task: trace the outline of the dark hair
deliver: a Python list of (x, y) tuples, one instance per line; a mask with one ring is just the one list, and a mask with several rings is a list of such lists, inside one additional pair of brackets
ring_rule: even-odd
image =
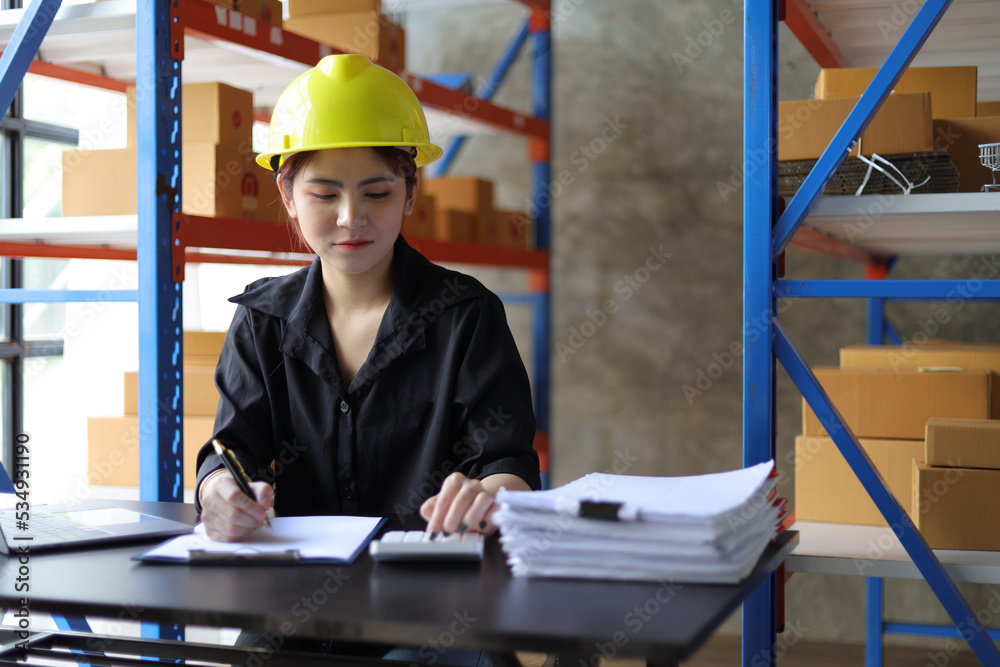
[[(402, 177), (405, 181), (407, 198), (411, 197), (416, 186), (416, 168), (415, 157), (411, 149), (388, 146), (375, 146), (371, 149), (377, 154), (396, 176)], [(294, 179), (298, 172), (308, 164), (315, 155), (317, 151), (303, 151), (292, 155), (285, 159), (284, 164), (275, 171), (275, 179), (281, 178), (282, 186), (285, 190), (286, 197), (291, 198)]]

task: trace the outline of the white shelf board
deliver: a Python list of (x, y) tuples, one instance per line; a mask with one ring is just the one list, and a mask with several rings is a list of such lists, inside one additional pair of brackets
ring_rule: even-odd
[[(923, 578), (891, 529), (887, 527), (797, 521), (790, 529), (799, 531), (799, 542), (785, 562), (786, 568), (793, 572), (913, 579)], [(1000, 584), (1000, 552), (952, 550), (933, 550), (953, 580), (977, 583)]]
[[(1000, 3), (995, 0), (955, 0), (912, 62), (912, 66), (978, 66), (978, 97), (980, 101), (1000, 100)], [(881, 0), (806, 0), (852, 67), (880, 67), (923, 2), (919, 0), (904, 3)]]
[(137, 242), (137, 215), (110, 215), (108, 216), (85, 216), (60, 218), (0, 219), (0, 237), (5, 241), (15, 243), (47, 243), (56, 245), (103, 246), (135, 249)]
[[(135, 0), (109, 0), (102, 2), (63, 6), (58, 12), (39, 50), (39, 58), (47, 62), (100, 74), (122, 81), (134, 82), (136, 78), (135, 34)], [(184, 83), (219, 81), (253, 92), (255, 108), (271, 109), (284, 88), (297, 76), (308, 69), (305, 64), (237, 44), (218, 41), (211, 42), (186, 35), (182, 77)], [(424, 106), (433, 141), (442, 142), (457, 134), (472, 135), (498, 134), (497, 130), (464, 114), (450, 114)], [(23, 10), (0, 10), (0, 49), (5, 48), (24, 13)]]
[(964, 193), (820, 197), (804, 222), (805, 226), (870, 252), (880, 254), (978, 254), (1000, 252), (1000, 192), (985, 193)]

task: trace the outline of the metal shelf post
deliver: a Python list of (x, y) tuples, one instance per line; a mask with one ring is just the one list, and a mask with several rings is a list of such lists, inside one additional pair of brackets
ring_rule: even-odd
[[(177, 41), (184, 38), (181, 30), (174, 31), (173, 15), (179, 0), (158, 0), (138, 3), (136, 17), (137, 100), (137, 208), (138, 216), (137, 255), (139, 278), (139, 497), (146, 501), (183, 501), (182, 289), (177, 266), (174, 259), (173, 213), (181, 209), (181, 62), (175, 58)], [(183, 627), (142, 623), (142, 636), (184, 640)]]
[[(532, 6), (527, 28), (533, 40), (534, 50), (532, 57), (532, 80), (533, 116), (545, 120), (547, 129), (545, 139), (529, 139), (529, 153), (532, 171), (532, 197), (535, 226), (535, 248), (546, 252), (547, 263), (550, 259), (552, 194), (549, 190), (551, 179), (551, 127), (552, 85), (551, 18), (547, 2), (544, 8)], [(549, 266), (532, 273), (530, 287), (537, 296), (533, 303), (533, 351), (535, 386), (535, 406), (538, 432), (542, 433), (547, 447), (550, 424), (550, 350), (551, 307), (549, 292)], [(545, 468), (543, 480), (547, 481), (549, 470)], [(551, 461), (546, 450), (546, 462)]]
[[(882, 479), (864, 450), (783, 330), (772, 308), (775, 297), (845, 297), (879, 299), (877, 325), (869, 329), (869, 336), (881, 340), (887, 329), (881, 315), (882, 299), (942, 298), (958, 286), (958, 281), (814, 281), (774, 280), (773, 266), (833, 174), (940, 19), (952, 0), (928, 0), (921, 8), (774, 227), (776, 152), (775, 124), (777, 80), (775, 67), (777, 16), (772, 0), (747, 0), (745, 17), (745, 159), (763, 154), (768, 164), (757, 168), (754, 178), (745, 177), (744, 202), (745, 239), (744, 246), (745, 304), (744, 337), (744, 462), (749, 465), (774, 452), (774, 358), (778, 359), (817, 416), (947, 612), (953, 623), (983, 665), (1000, 665), (1000, 654), (951, 578)], [(747, 665), (773, 643), (775, 608), (772, 589), (759, 591), (744, 607), (743, 665)], [(1000, 290), (986, 285), (977, 298), (997, 299)], [(871, 602), (881, 604), (881, 581), (876, 589), (869, 583)], [(774, 665), (774, 651), (762, 654)], [(882, 626), (880, 612), (877, 631), (881, 636)], [(870, 617), (869, 634), (876, 630)]]
[[(771, 253), (771, 230), (777, 215), (777, 31), (778, 8), (776, 0), (747, 0), (745, 7), (744, 76), (744, 309), (743, 465), (748, 467), (774, 458), (774, 409), (775, 363), (771, 346), (770, 323), (775, 311), (771, 284), (776, 273)], [(777, 578), (773, 575), (743, 603), (742, 663), (745, 667), (776, 664), (775, 639), (776, 632)], [(752, 170), (749, 157), (759, 155), (763, 146), (763, 159), (755, 158)]]

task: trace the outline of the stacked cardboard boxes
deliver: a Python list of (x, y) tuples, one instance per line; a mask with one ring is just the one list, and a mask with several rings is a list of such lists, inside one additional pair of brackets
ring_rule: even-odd
[[(883, 155), (932, 151), (934, 147), (932, 121), (932, 96), (928, 92), (910, 94), (894, 93), (887, 99), (849, 155)], [(810, 100), (779, 102), (778, 115), (778, 161), (814, 160), (819, 158), (858, 101), (858, 97), (844, 95)]]
[(346, 52), (364, 55), (383, 66), (397, 70), (405, 70), (405, 30), (381, 12), (381, 0), (288, 0), (288, 18), (284, 23), (284, 28)]
[[(910, 67), (902, 76), (894, 89), (894, 93), (929, 93), (932, 98), (931, 116), (934, 119), (975, 116), (977, 97), (977, 67)], [(860, 97), (878, 71), (874, 68), (832, 68), (820, 70), (815, 87), (815, 97), (819, 100), (844, 97)]]
[[(214, 372), (225, 336), (224, 332), (186, 332), (184, 334), (184, 374), (183, 378), (184, 406), (183, 436), (184, 440), (184, 488), (193, 489), (196, 482), (196, 459), (199, 448), (211, 438), (219, 397), (214, 381)], [(138, 372), (125, 373), (124, 382), (125, 389), (123, 414), (119, 416), (88, 417), (88, 480), (91, 485), (138, 486), (139, 426), (138, 410)]]
[[(816, 368), (816, 375), (897, 500), (901, 503), (932, 548), (1000, 550), (1000, 518), (989, 512), (993, 491), (1000, 482), (1000, 420), (995, 420), (1000, 392), (991, 391), (1000, 370), (1000, 347), (928, 344), (923, 346), (853, 346), (840, 350), (840, 368)], [(803, 435), (796, 439), (796, 516), (804, 520), (881, 525), (885, 522), (810, 409), (803, 404)]]
[(418, 190), (418, 195), (410, 214), (404, 218), (402, 229), (403, 235), (419, 238), (433, 238), (436, 212), (436, 201), (434, 197), (424, 193), (423, 187)]
[(492, 181), (471, 177), (443, 177), (422, 180), (421, 191), (434, 198), (433, 223), (430, 236), (439, 240), (465, 242), (520, 248), (531, 248), (532, 226), (530, 218), (519, 212), (496, 209), (494, 205), (494, 190)]
[(423, 180), (423, 190), (435, 200), (434, 237), (440, 240), (489, 243), (495, 242), (496, 231), (495, 216), (493, 205), (493, 183), (487, 180), (471, 177), (444, 177)]
[[(977, 67), (911, 67), (903, 75), (894, 90), (894, 94), (928, 92), (931, 97), (931, 117), (933, 121), (933, 149), (946, 151), (959, 172), (959, 192), (979, 192), (983, 184), (992, 183), (991, 171), (983, 166), (979, 158), (979, 144), (1000, 142), (1000, 102), (977, 101)], [(817, 100), (854, 96), (859, 96), (872, 80), (876, 70), (868, 68), (836, 68), (821, 70), (815, 90)]]
[(504, 247), (529, 248), (533, 247), (533, 228), (531, 218), (519, 211), (497, 209), (495, 213), (496, 219), (496, 230), (497, 244)]
[[(273, 219), (279, 214), (269, 203), (273, 198), (261, 193), (271, 183), (264, 178), (266, 173), (254, 163), (251, 136), (253, 117), (252, 93), (221, 83), (207, 83), (185, 84), (182, 93), (182, 173), (182, 207), (185, 214), (248, 219)], [(136, 91), (134, 87), (128, 91), (129, 141), (126, 149), (93, 151), (67, 151), (63, 153), (63, 214), (69, 216), (134, 214), (136, 210), (136, 150), (135, 109)]]

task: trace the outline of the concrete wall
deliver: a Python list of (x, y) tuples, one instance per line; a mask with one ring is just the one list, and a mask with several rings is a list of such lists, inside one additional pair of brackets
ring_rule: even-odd
[[(554, 0), (554, 138), (553, 185), (552, 483), (560, 484), (627, 459), (631, 474), (678, 475), (730, 470), (741, 465), (742, 360), (737, 345), (742, 341), (742, 2), (726, 0), (692, 3), (679, 0)], [(524, 15), (523, 7), (511, 3), (474, 8), (426, 10), (406, 16), (411, 71), (488, 71)], [(863, 578), (797, 575), (788, 584), (789, 643), (801, 637), (863, 640)], [(781, 319), (810, 364), (836, 364), (838, 347), (864, 341), (864, 303), (840, 300), (789, 303)], [(531, 194), (524, 140), (490, 135), (473, 139), (452, 172), (494, 178), (500, 205), (524, 209)], [(790, 33), (781, 27), (781, 99), (810, 98), (818, 68)], [(784, 495), (793, 497), (792, 439), (800, 430), (800, 397), (782, 371), (778, 375), (778, 466), (788, 474)], [(889, 582), (886, 615), (911, 620), (945, 620), (940, 607), (923, 582)], [(952, 319), (937, 337), (991, 341), (996, 317), (989, 307), (952, 307)], [(980, 258), (923, 258), (901, 262), (895, 275), (909, 277), (972, 277)], [(805, 278), (862, 278), (863, 268), (790, 250), (786, 275)], [(528, 60), (523, 57), (497, 98), (502, 104), (529, 109)], [(912, 335), (927, 306), (890, 307), (890, 315), (904, 336)], [(974, 609), (986, 608), (992, 589), (966, 586)], [(726, 631), (739, 632), (737, 617), (726, 624)]]

